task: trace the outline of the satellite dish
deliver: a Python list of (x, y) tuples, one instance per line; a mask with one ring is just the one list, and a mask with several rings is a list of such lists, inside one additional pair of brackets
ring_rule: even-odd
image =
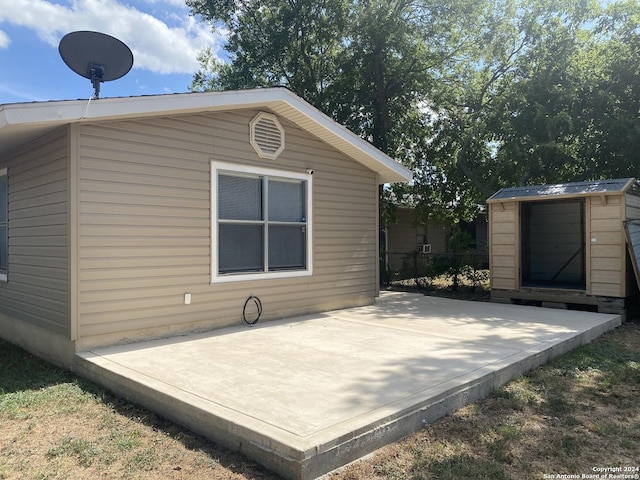
[(59, 52), (66, 65), (76, 73), (91, 80), (95, 93), (94, 97), (99, 99), (101, 82), (119, 79), (129, 72), (133, 64), (133, 55), (129, 47), (119, 40), (111, 36), (102, 33), (90, 31), (77, 31), (66, 34), (59, 43)]

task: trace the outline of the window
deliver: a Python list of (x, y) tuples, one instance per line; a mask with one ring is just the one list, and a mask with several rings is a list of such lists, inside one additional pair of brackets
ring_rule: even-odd
[(311, 175), (212, 162), (212, 282), (221, 282), (311, 275)]
[(7, 169), (5, 168), (0, 169), (0, 281), (7, 281), (7, 230), (8, 208)]

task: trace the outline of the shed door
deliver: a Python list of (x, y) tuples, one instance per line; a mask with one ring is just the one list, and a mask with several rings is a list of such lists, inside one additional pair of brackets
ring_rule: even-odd
[(624, 222), (628, 249), (635, 274), (638, 287), (640, 287), (640, 220), (632, 220)]
[(584, 200), (576, 201), (550, 202), (530, 202), (521, 204), (521, 250), (522, 254), (521, 265), (521, 286), (573, 289), (585, 290), (586, 286)]

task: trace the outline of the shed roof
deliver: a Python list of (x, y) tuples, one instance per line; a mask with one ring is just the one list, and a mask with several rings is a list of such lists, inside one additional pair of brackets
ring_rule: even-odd
[(624, 192), (638, 182), (633, 178), (577, 182), (549, 185), (526, 186), (520, 187), (503, 188), (490, 197), (487, 201), (488, 203), (524, 199), (530, 200), (537, 199), (550, 199), (594, 195), (599, 195)]
[(138, 118), (167, 115), (264, 108), (282, 116), (308, 132), (324, 141), (363, 165), (378, 173), (380, 183), (387, 183), (407, 181), (411, 179), (411, 172), (399, 163), (339, 124), (285, 88), (267, 88), (250, 90), (105, 98), (93, 100), (70, 100), (24, 103), (0, 105), (0, 156), (55, 129), (67, 124)]

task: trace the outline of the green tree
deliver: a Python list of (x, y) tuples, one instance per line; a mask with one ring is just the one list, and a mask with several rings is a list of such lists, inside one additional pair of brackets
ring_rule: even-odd
[(479, 20), (478, 47), (465, 51), (471, 61), (459, 60), (434, 97), (435, 108), (439, 113), (434, 134), (434, 163), (463, 186), (459, 203), (467, 208), (474, 203), (479, 203), (502, 186), (564, 178), (566, 168), (575, 158), (575, 131), (574, 110), (576, 86), (579, 81), (572, 66), (573, 60), (581, 48), (585, 25), (593, 19), (593, 6), (565, 1), (559, 2), (503, 0), (499, 2)]
[(640, 66), (640, 6), (632, 0), (609, 3), (603, 12), (596, 0), (335, 0), (312, 2), (305, 0), (187, 0), (194, 13), (231, 32), (226, 47), (229, 63), (217, 62), (208, 50), (200, 55), (201, 68), (194, 76), (193, 90), (232, 89), (283, 84), (415, 172), (412, 185), (394, 185), (381, 198), (396, 202), (404, 199), (417, 206), (419, 218), (436, 218), (450, 222), (471, 218), (488, 196), (503, 186), (566, 181), (611, 176), (638, 175), (640, 88), (637, 80)]
[(497, 3), (501, 6), (485, 16), (480, 31), (485, 32), (481, 50), (465, 52), (474, 60), (466, 63), (461, 59), (434, 96), (434, 108), (439, 114), (435, 123), (431, 162), (447, 179), (461, 186), (456, 203), (459, 218), (499, 188), (507, 186), (629, 176), (639, 176), (640, 112), (638, 74), (640, 70), (640, 7), (637, 2), (625, 1), (609, 4), (605, 10), (596, 2), (505, 0)]
[(200, 59), (202, 68), (194, 75), (193, 90), (232, 89), (284, 85), (322, 110), (326, 102), (326, 90), (339, 72), (336, 68), (336, 57), (341, 51), (348, 10), (344, 0), (323, 0), (311, 2), (304, 0), (274, 0), (267, 2), (256, 0), (186, 0), (193, 13), (216, 25), (223, 25), (230, 33), (226, 47), (231, 63), (212, 62), (211, 52), (205, 52)]
[(585, 52), (582, 65), (587, 74), (583, 89), (586, 123), (580, 154), (585, 160), (585, 176), (592, 178), (610, 178), (634, 176), (640, 176), (640, 81), (640, 4), (635, 1), (624, 1), (610, 4), (600, 18), (595, 31), (596, 35), (589, 51)]

